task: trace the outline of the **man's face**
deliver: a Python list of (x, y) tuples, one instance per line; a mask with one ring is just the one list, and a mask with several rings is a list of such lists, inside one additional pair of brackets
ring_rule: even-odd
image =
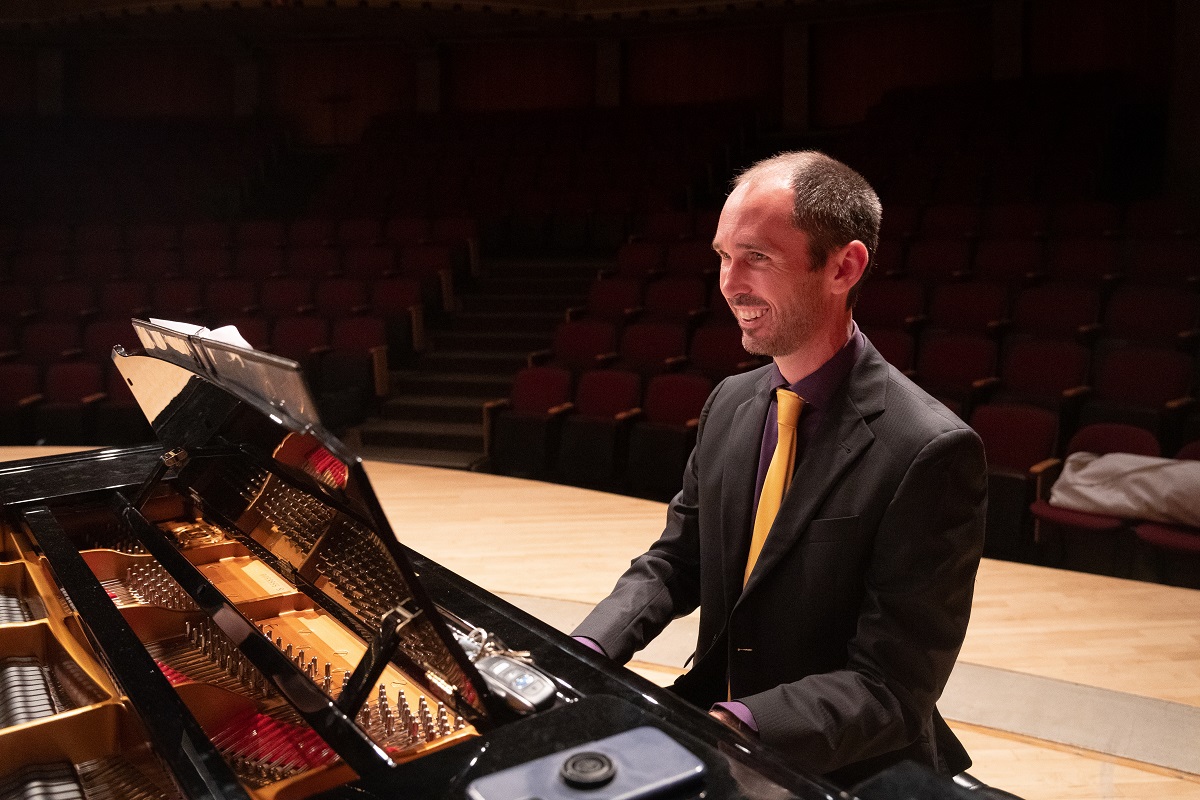
[(830, 299), (824, 288), (825, 269), (812, 272), (808, 236), (792, 224), (793, 193), (786, 180), (766, 176), (740, 185), (732, 192), (722, 211), (713, 245), (721, 259), (720, 287), (742, 330), (742, 345), (748, 352), (778, 358), (795, 354), (813, 341), (824, 328), (829, 315)]

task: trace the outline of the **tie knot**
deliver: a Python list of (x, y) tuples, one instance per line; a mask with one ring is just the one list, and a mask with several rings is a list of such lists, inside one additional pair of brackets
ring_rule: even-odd
[(790, 390), (782, 389), (776, 389), (778, 424), (796, 428), (804, 402), (803, 398)]

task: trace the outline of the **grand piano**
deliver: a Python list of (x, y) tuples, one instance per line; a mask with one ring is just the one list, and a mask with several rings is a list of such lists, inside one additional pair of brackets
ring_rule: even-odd
[(0, 467), (0, 798), (215, 798), (222, 800), (457, 798), (488, 800), (667, 797), (836, 798), (980, 797), (915, 767), (904, 767), (849, 792), (790, 769), (770, 751), (403, 545), (390, 528), (359, 459), (322, 426), (297, 363), (150, 322), (134, 321), (143, 350), (112, 356), (158, 436), (159, 444), (32, 459)]

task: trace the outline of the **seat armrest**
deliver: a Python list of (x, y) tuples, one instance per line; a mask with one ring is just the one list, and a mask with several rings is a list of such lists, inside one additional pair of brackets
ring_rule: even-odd
[(615, 420), (620, 423), (628, 422), (633, 420), (642, 415), (642, 409), (639, 407), (634, 407), (617, 413), (615, 416)]
[(26, 408), (34, 405), (40, 402), (44, 399), (44, 395), (41, 393), (35, 393), (21, 398), (17, 404), (19, 408)]
[(1037, 463), (1030, 468), (1029, 473), (1036, 481), (1036, 498), (1045, 500), (1049, 499), (1051, 487), (1061, 473), (1063, 463), (1061, 459), (1051, 458)]
[(1173, 412), (1183, 412), (1192, 408), (1196, 403), (1196, 398), (1189, 396), (1184, 396), (1167, 401), (1166, 406), (1167, 410)]
[(492, 447), (494, 419), (500, 411), (511, 406), (511, 401), (507, 398), (498, 398), (484, 402), (482, 409), (482, 418), (484, 453), (485, 457), (489, 455)]
[(86, 406), (90, 406), (102, 401), (108, 397), (107, 392), (96, 392), (82, 397), (81, 399), (81, 403)]
[(375, 398), (384, 398), (388, 396), (390, 389), (390, 374), (388, 368), (388, 346), (384, 345), (377, 345), (368, 349), (372, 362), (372, 368)]
[(531, 367), (540, 365), (549, 361), (553, 354), (553, 350), (548, 349), (531, 352), (527, 357), (527, 366)]
[(574, 410), (574, 402), (564, 402), (564, 403), (551, 407), (547, 412), (550, 416), (555, 417), (564, 415)]

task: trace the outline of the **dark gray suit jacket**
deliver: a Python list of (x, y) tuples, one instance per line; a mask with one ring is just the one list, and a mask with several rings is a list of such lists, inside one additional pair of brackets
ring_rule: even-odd
[(665, 533), (630, 568), (574, 633), (597, 641), (613, 659), (623, 664), (676, 617), (701, 608), (695, 663), (674, 688), (703, 709), (730, 696), (751, 708), (761, 737), (798, 767), (849, 785), (902, 759), (912, 759), (951, 775), (968, 767), (970, 759), (934, 708), (964, 639), (983, 540), (986, 503), (986, 472), (982, 443), (970, 428), (890, 366), (868, 342), (796, 465), (793, 481), (744, 592), (742, 578), (752, 525), (752, 506), (763, 425), (770, 401), (770, 367), (725, 379), (708, 398), (680, 493), (670, 502)]

